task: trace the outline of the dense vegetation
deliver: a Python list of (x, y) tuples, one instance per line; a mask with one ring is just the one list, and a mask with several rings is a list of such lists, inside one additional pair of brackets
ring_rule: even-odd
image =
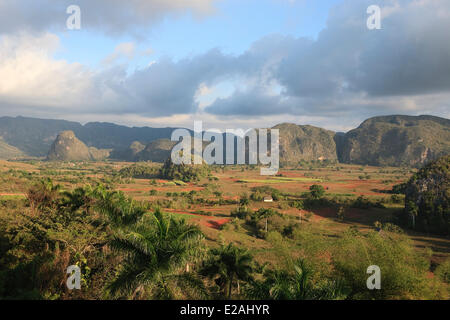
[(419, 230), (446, 235), (450, 235), (450, 156), (445, 156), (426, 166), (413, 176), (404, 187), (405, 199), (405, 208), (406, 218), (411, 227)]
[(160, 177), (165, 179), (174, 180), (180, 180), (185, 182), (189, 182), (198, 181), (203, 177), (207, 176), (210, 172), (210, 167), (204, 164), (198, 165), (174, 164), (170, 158), (165, 161), (165, 162), (160, 171)]
[[(134, 201), (121, 193), (100, 184), (67, 190), (47, 179), (31, 185), (25, 198), (1, 201), (0, 230), (0, 298), (17, 299), (181, 299), (236, 298), (259, 299), (425, 299), (448, 298), (447, 286), (449, 270), (448, 263), (440, 265), (435, 279), (428, 279), (429, 259), (414, 249), (408, 237), (394, 228), (361, 232), (351, 227), (338, 239), (324, 236), (312, 224), (302, 224), (296, 219), (285, 217), (275, 210), (262, 208), (253, 212), (249, 207), (251, 199), (243, 196), (237, 205), (234, 222), (226, 226), (248, 229), (255, 238), (263, 238), (275, 249), (282, 263), (276, 266), (257, 263), (249, 250), (232, 243), (220, 243), (206, 246), (206, 238), (198, 227), (191, 225), (181, 218), (165, 213), (151, 203)], [(383, 285), (381, 290), (371, 291), (366, 288), (366, 268), (375, 263), (383, 270)], [(69, 290), (66, 285), (68, 265), (78, 265), (82, 272), (82, 290)], [(313, 186), (309, 201), (317, 201), (323, 190)], [(272, 192), (282, 198), (287, 196), (267, 187), (253, 192)], [(288, 248), (294, 244), (300, 248), (300, 254), (293, 254)], [(196, 202), (195, 192), (184, 195)], [(222, 197), (219, 191), (214, 191), (216, 197)]]

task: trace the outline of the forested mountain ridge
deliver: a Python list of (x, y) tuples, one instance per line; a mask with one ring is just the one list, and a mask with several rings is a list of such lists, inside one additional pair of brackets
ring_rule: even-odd
[[(396, 166), (420, 166), (450, 153), (450, 120), (433, 116), (410, 116), (394, 115), (371, 118), (365, 121), (357, 128), (345, 133), (336, 133), (332, 131), (312, 126), (286, 123), (272, 127), (280, 130), (280, 162), (285, 165), (296, 164), (302, 161), (323, 160), (339, 161), (343, 163)], [(171, 134), (175, 128), (128, 127), (109, 123), (88, 123), (84, 125), (76, 122), (61, 120), (50, 120), (19, 117), (0, 117), (0, 158), (7, 159), (30, 157), (46, 157), (59, 132), (70, 131), (89, 148), (104, 149), (111, 150), (110, 159), (133, 161), (150, 160), (162, 163), (175, 143), (169, 141)]]

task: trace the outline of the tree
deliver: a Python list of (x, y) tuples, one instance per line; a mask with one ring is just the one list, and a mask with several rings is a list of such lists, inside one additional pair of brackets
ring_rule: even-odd
[(319, 185), (313, 185), (309, 187), (310, 193), (310, 194), (313, 199), (318, 199), (322, 198), (325, 194), (325, 190), (323, 186)]
[(268, 230), (268, 219), (273, 216), (277, 215), (281, 215), (278, 212), (272, 209), (271, 209), (262, 208), (257, 211), (256, 211), (252, 217), (252, 219), (255, 224), (256, 225), (259, 220), (265, 219), (265, 231), (267, 234)]
[(42, 180), (29, 189), (27, 193), (27, 199), (31, 207), (31, 208), (41, 210), (50, 209), (54, 209), (57, 207), (61, 189), (60, 185), (54, 185), (52, 179), (45, 179), (47, 180)]
[(450, 235), (450, 155), (448, 155), (428, 164), (411, 177), (405, 187), (405, 210), (403, 220), (409, 221), (410, 226), (421, 231), (430, 232), (443, 235)]
[(165, 161), (165, 163), (161, 168), (159, 174), (162, 178), (172, 180), (180, 180), (184, 182), (189, 182), (198, 181), (202, 178), (207, 176), (210, 172), (210, 168), (205, 164), (198, 165), (178, 164), (174, 164), (170, 158)]
[(239, 206), (242, 207), (248, 207), (250, 203), (250, 201), (247, 195), (245, 194), (240, 197)]
[(345, 215), (346, 211), (345, 213), (346, 210), (344, 206), (340, 206), (337, 213), (337, 218), (342, 221), (345, 219)]
[[(157, 210), (152, 214), (146, 215), (136, 226), (133, 231), (126, 233), (120, 232), (110, 244), (111, 248), (124, 253), (125, 257), (117, 276), (107, 287), (108, 291), (113, 295), (131, 295), (135, 297), (150, 295), (154, 298), (174, 298), (173, 288), (181, 287), (188, 282), (190, 287), (194, 285), (203, 292), (201, 283), (190, 274), (184, 272), (185, 264), (195, 257), (201, 240), (201, 233), (197, 227), (189, 225), (184, 221), (165, 216), (161, 211)], [(177, 284), (171, 287), (169, 284), (174, 282)]]
[(110, 191), (101, 185), (92, 191), (92, 196), (96, 199), (95, 204), (95, 208), (101, 213), (105, 215), (113, 227), (118, 227), (120, 228), (133, 225), (146, 213), (146, 208), (139, 204), (134, 202), (134, 200), (127, 198), (123, 192)]
[(209, 258), (205, 263), (200, 273), (210, 278), (214, 279), (216, 284), (220, 287), (221, 291), (230, 299), (232, 294), (232, 289), (235, 281), (248, 281), (252, 279), (251, 275), (253, 270), (252, 263), (253, 258), (249, 252), (245, 249), (239, 248), (230, 243), (227, 247), (224, 245), (218, 248), (211, 249), (209, 253)]
[(248, 298), (262, 300), (301, 300), (324, 299), (337, 299), (345, 296), (344, 292), (345, 290), (341, 282), (335, 281), (325, 281), (320, 285), (314, 285), (312, 278), (314, 271), (312, 267), (304, 260), (300, 259), (294, 263), (290, 270), (265, 270), (263, 280), (252, 281), (247, 291)]
[(67, 191), (63, 192), (62, 206), (68, 209), (72, 212), (82, 209), (89, 213), (91, 209), (95, 203), (95, 197), (94, 190), (90, 184), (84, 187), (77, 188), (71, 192)]

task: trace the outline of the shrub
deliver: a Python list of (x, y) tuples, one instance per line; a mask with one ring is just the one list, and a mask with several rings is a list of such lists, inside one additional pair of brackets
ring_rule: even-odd
[(256, 191), (252, 193), (250, 197), (251, 200), (256, 201), (258, 202), (263, 201), (264, 197), (264, 196), (261, 192), (257, 191)]
[(201, 165), (174, 164), (170, 158), (164, 163), (163, 167), (159, 171), (160, 176), (164, 179), (175, 180), (180, 180), (184, 182), (190, 182), (199, 181), (202, 177), (206, 177), (210, 172), (209, 166), (203, 164)]
[(147, 165), (139, 164), (134, 164), (134, 165), (124, 168), (119, 171), (119, 176), (123, 178), (149, 179), (152, 179), (158, 176), (158, 169), (155, 167)]
[(359, 196), (352, 204), (351, 206), (354, 208), (364, 209), (375, 208), (384, 208), (384, 205), (379, 201), (372, 201), (367, 198), (363, 196)]
[(344, 207), (342, 206), (340, 207), (339, 208), (337, 214), (337, 218), (342, 221), (345, 219), (345, 211), (346, 211)]
[(393, 194), (390, 199), (392, 203), (399, 204), (403, 202), (404, 202), (404, 198), (402, 197), (398, 194)]
[(310, 193), (310, 194), (313, 199), (318, 199), (322, 198), (325, 194), (325, 190), (323, 186), (319, 185), (313, 185), (309, 187)]
[(450, 284), (450, 258), (447, 258), (445, 261), (436, 268), (435, 273), (441, 280), (448, 284)]
[[(366, 235), (356, 235), (348, 233), (342, 238), (336, 242), (333, 257), (334, 265), (339, 276), (343, 278), (346, 284), (350, 289), (350, 299), (390, 299), (394, 298), (405, 299), (426, 299), (434, 298), (436, 294), (430, 280), (426, 277), (430, 264), (417, 252), (405, 236), (396, 235), (393, 239), (377, 232), (371, 232)], [(371, 265), (376, 265), (380, 267), (382, 276), (381, 290), (368, 290), (366, 284), (367, 277), (366, 270)]]

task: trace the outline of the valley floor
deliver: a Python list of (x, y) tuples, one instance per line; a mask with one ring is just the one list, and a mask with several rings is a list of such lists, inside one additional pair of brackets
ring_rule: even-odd
[[(25, 198), (28, 188), (39, 179), (48, 177), (68, 190), (89, 184), (103, 183), (121, 191), (137, 202), (159, 203), (163, 211), (185, 219), (190, 223), (198, 225), (205, 236), (208, 247), (215, 247), (222, 243), (233, 243), (240, 247), (248, 248), (258, 263), (282, 268), (287, 262), (296, 257), (308, 256), (318, 263), (329, 263), (333, 259), (333, 244), (352, 232), (364, 234), (376, 230), (386, 230), (390, 235), (391, 229), (382, 227), (394, 225), (396, 215), (403, 209), (402, 198), (388, 193), (394, 185), (404, 182), (414, 173), (414, 169), (404, 168), (376, 167), (338, 164), (323, 166), (317, 164), (306, 167), (286, 168), (281, 169), (278, 176), (268, 177), (259, 176), (259, 168), (233, 166), (229, 167), (214, 167), (210, 176), (194, 183), (185, 183), (160, 179), (141, 179), (120, 177), (117, 172), (134, 164), (123, 162), (92, 162), (80, 163), (18, 162), (0, 161), (0, 200), (5, 201)], [(450, 258), (450, 239), (406, 230), (405, 234), (417, 252), (426, 257), (431, 262), (427, 277), (433, 278), (436, 267)], [(242, 219), (237, 219), (232, 213), (237, 209), (241, 198), (249, 198), (248, 207), (251, 211), (270, 209), (281, 214), (284, 220), (271, 219), (267, 226), (262, 225), (261, 230), (256, 230)], [(323, 186), (326, 192), (323, 198), (330, 201), (308, 208), (294, 205), (310, 193), (309, 187), (315, 184)], [(338, 203), (353, 202), (359, 197), (370, 204), (366, 207), (346, 206), (344, 216), (338, 217), (339, 206), (326, 205), (334, 201)], [(271, 195), (274, 189), (282, 196), (272, 202), (264, 202), (262, 197)], [(204, 200), (193, 203), (186, 200), (190, 193)], [(160, 164), (148, 164), (155, 167)], [(294, 226), (293, 232), (289, 226)]]

